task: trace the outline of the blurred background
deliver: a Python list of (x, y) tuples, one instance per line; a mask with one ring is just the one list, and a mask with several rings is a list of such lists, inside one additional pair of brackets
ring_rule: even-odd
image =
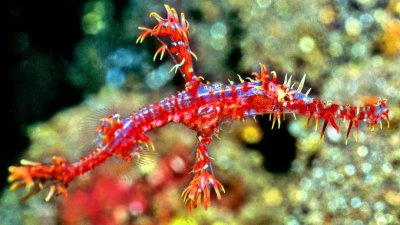
[[(303, 224), (400, 224), (400, 133), (399, 129), (400, 111), (400, 0), (363, 0), (285, 1), (281, 0), (227, 1), (141, 1), (137, 0), (45, 1), (35, 2), (18, 0), (7, 2), (1, 10), (3, 63), (5, 107), (3, 149), (0, 153), (0, 224)], [(314, 122), (306, 129), (306, 118), (287, 116), (280, 129), (272, 129), (268, 116), (242, 122), (229, 122), (221, 125), (221, 140), (216, 139), (210, 147), (216, 174), (227, 190), (221, 201), (213, 199), (211, 208), (206, 211), (200, 208), (190, 213), (179, 196), (189, 182), (196, 134), (180, 125), (170, 125), (149, 134), (157, 149), (157, 154), (150, 157), (146, 163), (128, 165), (118, 161), (113, 161), (85, 175), (69, 186), (69, 199), (57, 198), (48, 203), (43, 200), (46, 192), (33, 197), (24, 205), (18, 204), (24, 190), (10, 192), (7, 185), (8, 167), (17, 164), (21, 158), (50, 163), (52, 155), (61, 155), (73, 161), (89, 150), (99, 118), (110, 112), (119, 112), (125, 116), (148, 104), (177, 93), (184, 87), (182, 77), (168, 72), (173, 65), (170, 59), (153, 62), (152, 57), (160, 43), (149, 37), (140, 45), (134, 44), (139, 33), (138, 26), (152, 27), (156, 21), (148, 16), (153, 10), (165, 17), (164, 4), (169, 4), (179, 12), (183, 11), (190, 24), (191, 47), (198, 57), (194, 65), (196, 73), (213, 82), (227, 83), (227, 79), (238, 81), (237, 74), (246, 77), (258, 69), (258, 63), (265, 63), (270, 70), (276, 70), (281, 83), (285, 74), (293, 75), (292, 80), (299, 82), (303, 74), (307, 74), (305, 89), (312, 88), (311, 95), (317, 98), (343, 104), (361, 105), (375, 103), (376, 97), (387, 98), (390, 110), (391, 127), (372, 131), (365, 125), (361, 125), (358, 144), (351, 132), (349, 142), (345, 144), (346, 123), (341, 123), (341, 133), (337, 135), (334, 129), (328, 127), (324, 144), (320, 139), (320, 128), (314, 132)]]

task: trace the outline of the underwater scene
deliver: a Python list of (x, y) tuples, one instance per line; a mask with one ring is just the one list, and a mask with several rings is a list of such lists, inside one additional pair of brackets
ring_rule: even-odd
[(21, 0), (8, 3), (2, 10), (7, 24), (4, 28), (6, 61), (4, 67), (7, 90), (4, 125), (7, 129), (0, 164), (0, 225), (70, 224), (95, 225), (155, 225), (159, 224), (194, 225), (286, 224), (291, 225), (375, 225), (400, 224), (400, 0), (331, 0), (313, 1), (291, 0), (162, 1), (124, 0), (54, 1), (34, 2)]

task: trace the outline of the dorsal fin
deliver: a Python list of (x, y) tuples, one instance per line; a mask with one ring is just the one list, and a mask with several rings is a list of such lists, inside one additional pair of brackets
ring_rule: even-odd
[(170, 54), (175, 64), (173, 68), (175, 72), (179, 69), (183, 77), (187, 83), (195, 79), (192, 62), (192, 56), (197, 60), (197, 56), (191, 51), (188, 38), (189, 30), (189, 25), (183, 13), (181, 13), (179, 18), (175, 9), (168, 6), (169, 5), (164, 5), (167, 12), (167, 18), (164, 18), (154, 12), (150, 13), (150, 17), (154, 17), (158, 22), (153, 28), (139, 27), (142, 32), (137, 39), (136, 43), (141, 43), (149, 35), (154, 36), (162, 45), (156, 52), (153, 58), (154, 61), (159, 54), (161, 59), (162, 59), (166, 50)]

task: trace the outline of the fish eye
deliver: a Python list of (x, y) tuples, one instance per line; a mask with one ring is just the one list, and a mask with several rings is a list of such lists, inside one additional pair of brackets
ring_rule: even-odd
[(289, 95), (287, 94), (285, 94), (284, 99), (283, 97), (284, 101), (289, 101), (290, 99)]

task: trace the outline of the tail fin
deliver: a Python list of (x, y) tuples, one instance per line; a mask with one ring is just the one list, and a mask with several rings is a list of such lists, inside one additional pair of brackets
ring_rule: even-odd
[(67, 185), (73, 179), (72, 172), (72, 164), (68, 163), (64, 158), (60, 157), (53, 157), (53, 163), (46, 165), (41, 163), (33, 162), (26, 160), (21, 160), (21, 166), (10, 166), (9, 169), (10, 174), (7, 180), (12, 183), (10, 189), (13, 190), (21, 186), (26, 186), (28, 194), (22, 199), (24, 201), (31, 196), (36, 193), (45, 188), (49, 188), (49, 192), (46, 197), (46, 201), (48, 201), (53, 197), (51, 196), (62, 194), (60, 195), (67, 196)]

